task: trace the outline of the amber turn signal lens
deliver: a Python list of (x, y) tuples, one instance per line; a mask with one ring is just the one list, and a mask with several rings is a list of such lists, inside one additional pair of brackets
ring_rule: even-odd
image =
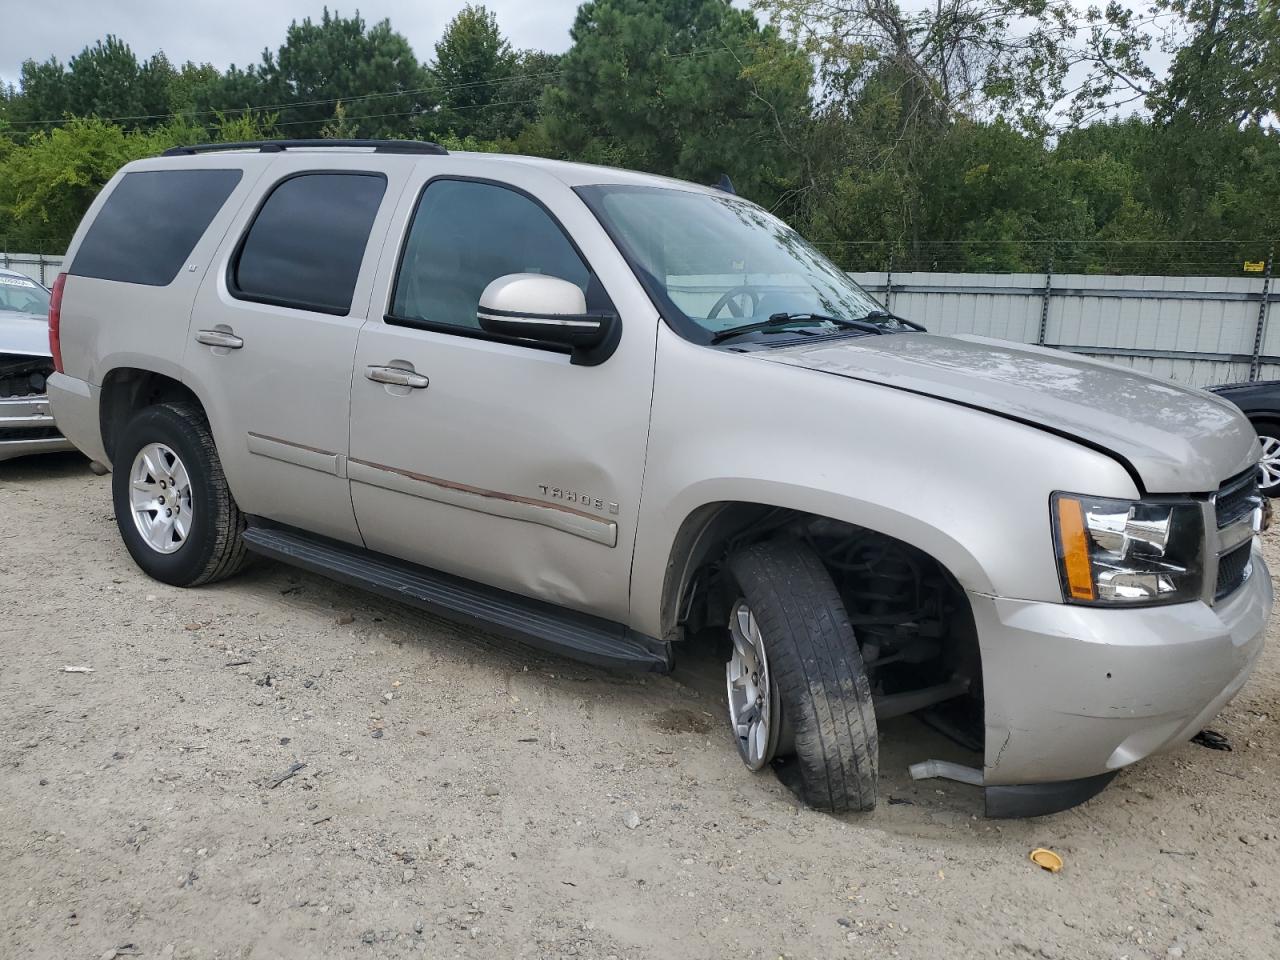
[(1063, 564), (1071, 597), (1075, 600), (1091, 601), (1096, 600), (1089, 556), (1088, 536), (1086, 532), (1082, 505), (1079, 500), (1068, 497), (1058, 497), (1057, 502), (1060, 545), (1063, 552)]

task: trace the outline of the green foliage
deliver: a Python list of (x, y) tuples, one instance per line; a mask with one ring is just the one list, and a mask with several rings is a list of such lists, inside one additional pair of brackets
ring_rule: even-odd
[(45, 132), (35, 133), (22, 147), (0, 139), (0, 237), (9, 249), (42, 250), (49, 246), (54, 253), (70, 239), (79, 221), (99, 191), (121, 166), (134, 160), (156, 155), (171, 147), (211, 139), (221, 142), (261, 139), (271, 134), (271, 128), (253, 117), (217, 118), (213, 131), (178, 120), (143, 131), (127, 131), (119, 125), (92, 118), (76, 119)]
[(517, 58), (498, 26), (496, 16), (484, 7), (467, 4), (447, 25), (441, 39), (435, 46), (436, 59), (430, 69), (440, 85), (441, 109), (433, 121), (435, 128), (461, 137), (474, 136), (485, 138), (516, 132), (510, 127), (515, 118), (507, 108), (508, 95), (505, 88), (515, 72)]
[(55, 238), (68, 238), (98, 191), (122, 164), (156, 153), (182, 140), (189, 131), (165, 127), (148, 133), (129, 133), (120, 126), (95, 119), (78, 119), (50, 131), (34, 134), (27, 146), (9, 151), (0, 164), (0, 222), (9, 221), (0, 229), (10, 249)]
[(153, 125), (157, 121), (163, 121), (170, 112), (170, 87), (177, 73), (162, 52), (141, 63), (129, 46), (117, 37), (109, 35), (70, 59), (65, 69), (54, 57), (40, 64), (30, 59), (23, 64), (21, 82), (23, 97), (14, 107), (11, 119), (18, 126), (41, 127), (39, 121), (60, 119), (64, 114), (113, 120), (130, 129)]
[(174, 73), (169, 85), (168, 103), (170, 111), (175, 114), (193, 115), (196, 108), (197, 93), (204, 87), (217, 82), (220, 77), (218, 70), (210, 64), (196, 64), (188, 60), (181, 68)]
[(368, 27), (359, 14), (346, 18), (325, 8), (319, 23), (308, 18), (291, 23), (284, 42), (275, 54), (264, 50), (261, 64), (242, 70), (233, 65), (219, 80), (199, 86), (195, 99), (198, 111), (277, 111), (282, 135), (290, 137), (318, 137), (335, 119), (336, 103), (342, 101), (344, 130), (357, 137), (405, 137), (415, 135), (421, 115), (435, 106), (431, 76), (421, 67), (405, 36), (393, 30), (386, 19)]
[(1179, 15), (1189, 26), (1190, 38), (1175, 49), (1169, 78), (1154, 101), (1158, 119), (1167, 120), (1179, 116), (1210, 124), (1261, 125), (1269, 115), (1273, 120), (1280, 111), (1280, 4), (1263, 0), (1158, 0), (1159, 9)]
[[(291, 137), (428, 137), (455, 151), (520, 153), (632, 167), (709, 184), (728, 172), (740, 192), (786, 217), (846, 268), (1041, 271), (1052, 262), (1058, 271), (1234, 272), (1242, 259), (1260, 259), (1280, 228), (1280, 5), (1274, 0), (1157, 0), (1141, 14), (1118, 0), (1081, 10), (1073, 0), (946, 0), (921, 6), (866, 0), (756, 0), (767, 25), (725, 0), (589, 0), (578, 10), (567, 54), (514, 50), (488, 8), (468, 4), (448, 24), (427, 67), (390, 24), (329, 12), (291, 24), (282, 44), (246, 68), (170, 62), (162, 52), (143, 59), (111, 35), (68, 60), (27, 60), (17, 86), (0, 88), (0, 241), (11, 247), (60, 250), (97, 192), (121, 164), (180, 143)], [(1169, 69), (1151, 66), (1158, 52)]]
[(771, 28), (761, 28), (752, 15), (721, 0), (590, 0), (581, 6), (571, 31), (573, 45), (562, 61), (562, 81), (547, 92), (547, 133), (562, 155), (711, 183), (730, 170), (739, 189), (770, 203), (787, 189), (797, 166), (790, 135), (807, 114), (812, 73), (807, 58)]

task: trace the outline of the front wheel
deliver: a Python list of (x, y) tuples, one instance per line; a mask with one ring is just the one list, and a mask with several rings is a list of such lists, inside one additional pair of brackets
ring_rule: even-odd
[(875, 807), (878, 770), (877, 728), (871, 692), (854, 632), (835, 585), (818, 556), (802, 542), (780, 541), (750, 545), (729, 557), (728, 568), (740, 592), (730, 615), (731, 654), (726, 669), (730, 723), (743, 760), (749, 768), (757, 771), (774, 759), (793, 754), (798, 765), (801, 798), (812, 807), (837, 812), (870, 810)]
[(141, 569), (153, 578), (175, 586), (194, 586), (228, 577), (243, 566), (247, 553), (241, 536), (246, 522), (230, 493), (204, 413), (196, 405), (172, 401), (143, 409), (126, 426), (115, 451), (112, 490), (117, 525), (129, 553)]

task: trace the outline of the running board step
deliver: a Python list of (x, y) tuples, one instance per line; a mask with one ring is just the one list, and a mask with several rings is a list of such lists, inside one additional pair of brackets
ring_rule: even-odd
[(548, 651), (607, 668), (659, 672), (667, 672), (672, 666), (670, 645), (638, 634), (622, 625), (479, 584), (392, 558), (372, 551), (290, 529), (254, 525), (243, 532), (243, 539), (251, 551), (452, 619), (489, 630)]

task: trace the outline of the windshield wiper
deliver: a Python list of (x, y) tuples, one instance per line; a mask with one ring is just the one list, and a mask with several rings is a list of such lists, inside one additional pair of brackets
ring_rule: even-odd
[(779, 330), (790, 324), (806, 321), (829, 324), (844, 329), (857, 330), (869, 334), (882, 335), (897, 332), (883, 321), (891, 321), (918, 332), (927, 332), (925, 327), (882, 309), (876, 309), (859, 318), (844, 318), (810, 311), (774, 313), (764, 320), (725, 329), (713, 335), (711, 343), (716, 344), (736, 336), (756, 332), (770, 332)]
[(888, 332), (881, 326), (866, 320), (848, 320), (817, 313), (805, 312), (792, 313), (780, 312), (770, 315), (768, 319), (725, 329), (714, 334), (710, 342), (716, 344), (734, 337), (754, 332), (762, 332), (779, 330), (791, 324), (804, 321), (823, 322), (843, 328), (860, 330), (864, 332), (878, 334)]
[(879, 335), (889, 332), (884, 325), (872, 321), (881, 315), (881, 311), (873, 311), (861, 318), (847, 319), (824, 314), (809, 312), (783, 313), (775, 313), (770, 316), (770, 320), (786, 320), (791, 321), (808, 319), (825, 322), (847, 329), (855, 329)]
[(927, 332), (927, 328), (920, 324), (902, 317), (884, 309), (876, 309), (866, 314), (860, 319), (869, 321), (874, 320), (892, 320), (913, 330), (919, 332)]

